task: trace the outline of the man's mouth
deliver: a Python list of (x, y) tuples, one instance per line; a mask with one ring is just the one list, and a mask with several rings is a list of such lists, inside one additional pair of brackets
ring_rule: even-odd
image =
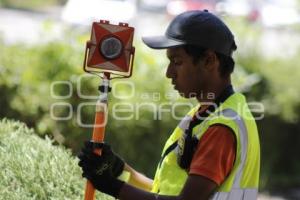
[(175, 90), (177, 90), (177, 85), (174, 83), (172, 83), (174, 87)]

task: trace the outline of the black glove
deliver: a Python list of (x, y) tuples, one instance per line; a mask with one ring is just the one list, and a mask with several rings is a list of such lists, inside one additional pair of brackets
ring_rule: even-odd
[[(90, 141), (85, 143), (85, 145), (81, 152), (79, 156), (78, 156), (80, 160), (78, 165), (82, 168), (83, 172), (82, 176), (90, 180), (94, 187), (100, 191), (115, 197), (116, 199), (122, 187), (124, 182), (117, 179), (117, 178), (122, 172), (124, 168), (124, 161), (117, 155), (113, 152), (108, 144), (102, 143), (95, 143)], [(101, 156), (94, 153), (95, 148), (100, 148), (102, 151)]]
[[(113, 177), (117, 177), (120, 176), (124, 169), (125, 164), (123, 160), (116, 154), (114, 153), (109, 145), (105, 143), (96, 143), (92, 141), (87, 141), (82, 149), (82, 150), (78, 156), (80, 160), (79, 162), (79, 166), (88, 168), (94, 172), (95, 173), (101, 174), (101, 170), (108, 168), (108, 169)], [(101, 149), (101, 156), (98, 155), (94, 153), (95, 148), (96, 149)]]
[(95, 173), (88, 169), (88, 168), (82, 167), (83, 171), (83, 172), (82, 176), (88, 179), (93, 185), (96, 189), (102, 192), (112, 196), (116, 198), (118, 198), (120, 191), (123, 186), (125, 182), (122, 181), (117, 179), (115, 176), (114, 178), (108, 169), (108, 168), (102, 170), (100, 174)]

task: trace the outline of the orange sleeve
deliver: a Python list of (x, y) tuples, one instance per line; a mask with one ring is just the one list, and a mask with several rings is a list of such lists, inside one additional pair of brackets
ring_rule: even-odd
[(199, 142), (191, 163), (189, 174), (201, 175), (215, 182), (216, 184), (220, 185), (224, 180), (231, 170), (234, 164), (235, 159), (236, 147), (236, 140), (234, 134), (230, 128), (222, 125), (214, 125), (209, 128), (204, 134)]

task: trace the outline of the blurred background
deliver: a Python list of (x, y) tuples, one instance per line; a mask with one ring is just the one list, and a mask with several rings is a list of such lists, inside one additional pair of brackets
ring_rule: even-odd
[[(63, 145), (71, 149), (74, 155), (80, 150), (83, 141), (91, 138), (92, 128), (83, 128), (78, 125), (78, 114), (84, 123), (93, 124), (94, 106), (87, 106), (82, 110), (78, 110), (80, 103), (94, 103), (96, 98), (80, 98), (79, 91), (86, 96), (97, 96), (97, 89), (99, 78), (91, 76), (83, 76), (82, 66), (86, 42), (90, 36), (91, 22), (106, 19), (113, 23), (126, 22), (135, 27), (135, 39), (136, 55), (133, 76), (130, 80), (135, 86), (135, 92), (132, 97), (123, 99), (110, 96), (110, 109), (116, 102), (125, 102), (136, 106), (146, 101), (158, 106), (164, 104), (171, 107), (172, 102), (191, 102), (181, 98), (167, 99), (164, 94), (173, 92), (170, 82), (164, 76), (168, 61), (165, 56), (165, 51), (153, 51), (141, 43), (141, 36), (161, 34), (165, 31), (167, 25), (174, 16), (187, 10), (207, 9), (224, 19), (234, 33), (239, 48), (234, 56), (236, 64), (233, 80), (237, 90), (243, 92), (250, 101), (263, 103), (265, 108), (264, 118), (257, 121), (260, 135), (262, 157), (261, 162), (260, 199), (300, 199), (300, 67), (300, 0), (126, 0), (25, 0), (0, 0), (0, 118), (6, 118), (23, 122), (42, 138), (49, 137), (53, 139), (56, 145)], [(130, 164), (148, 176), (153, 177), (165, 141), (178, 122), (168, 112), (163, 113), (160, 119), (153, 119), (153, 110), (145, 107), (139, 110), (138, 116), (129, 121), (117, 121), (110, 115), (106, 137), (116, 151)], [(122, 95), (131, 91), (125, 84), (116, 87), (112, 86)], [(187, 108), (175, 110), (178, 116), (183, 116)], [(154, 98), (154, 94), (159, 94), (161, 98)], [(52, 84), (61, 80), (61, 84)]]

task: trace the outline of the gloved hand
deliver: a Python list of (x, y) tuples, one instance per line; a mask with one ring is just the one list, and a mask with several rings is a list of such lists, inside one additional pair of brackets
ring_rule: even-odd
[[(118, 177), (123, 172), (125, 164), (123, 160), (116, 154), (114, 153), (109, 145), (105, 143), (96, 143), (92, 141), (87, 141), (81, 151), (78, 157), (80, 158), (79, 166), (83, 167), (84, 166), (89, 169), (96, 173), (96, 172), (100, 173), (100, 171), (107, 167), (113, 177)], [(96, 149), (101, 149), (101, 156), (98, 155), (94, 153), (95, 148)]]
[[(80, 160), (78, 165), (82, 168), (83, 172), (82, 176), (90, 180), (94, 187), (100, 191), (104, 193), (108, 194), (117, 198), (122, 187), (124, 182), (117, 179), (117, 178), (122, 172), (124, 168), (124, 161), (117, 155), (113, 152), (108, 144), (102, 143), (95, 143), (91, 141), (85, 143), (85, 145), (81, 152), (79, 156), (78, 156)], [(93, 152), (96, 147), (102, 149), (102, 152), (100, 156)]]
[(82, 176), (86, 178), (93, 184), (94, 188), (102, 192), (112, 196), (116, 198), (118, 198), (120, 191), (123, 186), (125, 182), (117, 179), (118, 178), (114, 177), (108, 169), (104, 167), (101, 171), (97, 171), (100, 173), (98, 173), (89, 169), (84, 166), (81, 168), (83, 169), (83, 173)]

